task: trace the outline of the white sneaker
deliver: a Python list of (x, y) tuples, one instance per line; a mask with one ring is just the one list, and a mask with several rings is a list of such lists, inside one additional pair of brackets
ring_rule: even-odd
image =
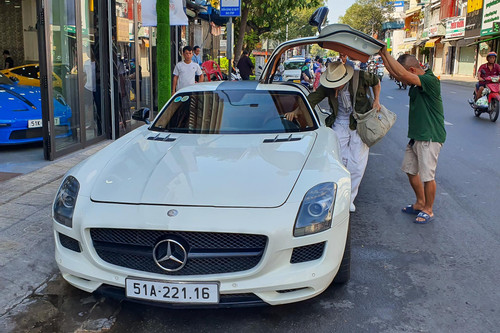
[(354, 204), (352, 202), (350, 205), (350, 212), (355, 212), (356, 210), (356, 208)]

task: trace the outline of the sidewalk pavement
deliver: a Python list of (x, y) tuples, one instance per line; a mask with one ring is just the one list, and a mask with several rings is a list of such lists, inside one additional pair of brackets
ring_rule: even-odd
[(0, 332), (7, 332), (13, 329), (8, 323), (13, 314), (21, 312), (30, 302), (30, 298), (38, 295), (57, 274), (57, 268), (54, 257), (54, 244), (52, 227), (51, 208), (53, 200), (64, 175), (69, 169), (106, 146), (113, 141), (107, 140), (59, 159), (35, 171), (4, 181), (0, 183), (0, 289), (2, 293), (0, 300)]
[(473, 88), (478, 81), (477, 78), (471, 76), (461, 75), (443, 75), (445, 74), (438, 76), (439, 77), (441, 82), (446, 83), (453, 84), (470, 87)]

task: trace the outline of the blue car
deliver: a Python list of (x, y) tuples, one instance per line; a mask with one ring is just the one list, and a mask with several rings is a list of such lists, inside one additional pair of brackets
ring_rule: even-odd
[[(0, 73), (0, 145), (6, 145), (36, 142), (43, 140), (42, 127), (42, 116), (41, 95), (39, 87), (25, 86), (19, 85), (4, 75)], [(66, 137), (72, 134), (70, 123), (72, 115), (71, 109), (66, 103), (62, 95), (55, 92), (57, 94), (54, 99), (54, 119), (56, 130), (56, 137)]]

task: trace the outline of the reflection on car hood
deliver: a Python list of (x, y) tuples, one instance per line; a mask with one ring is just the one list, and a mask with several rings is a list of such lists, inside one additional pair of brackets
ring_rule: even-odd
[[(171, 134), (175, 141), (155, 141), (146, 139), (156, 134), (146, 130), (143, 135), (139, 135), (126, 145), (108, 161), (105, 168), (100, 171), (91, 191), (91, 198), (95, 201), (138, 204), (183, 205), (233, 207), (277, 207), (285, 202), (298, 178), (315, 141), (316, 132), (294, 133), (292, 137), (301, 137), (299, 141), (291, 141), (264, 143), (265, 139), (275, 138), (276, 134), (205, 135), (187, 134)], [(279, 138), (288, 138), (290, 134), (281, 134)]]

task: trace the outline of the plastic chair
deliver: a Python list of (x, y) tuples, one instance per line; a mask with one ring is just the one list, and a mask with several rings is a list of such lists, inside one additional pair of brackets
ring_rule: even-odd
[(202, 63), (202, 69), (205, 73), (207, 77), (207, 81), (212, 81), (212, 79), (215, 81), (223, 80), (223, 76), (219, 66), (216, 62), (210, 60)]

